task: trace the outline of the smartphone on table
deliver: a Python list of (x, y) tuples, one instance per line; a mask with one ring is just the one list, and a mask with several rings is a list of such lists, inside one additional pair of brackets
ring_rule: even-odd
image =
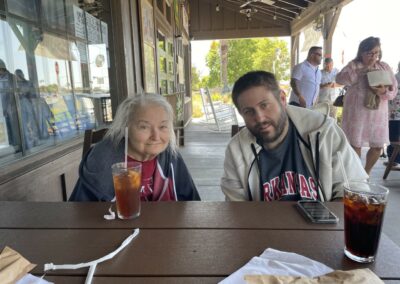
[(334, 213), (321, 202), (317, 200), (300, 200), (297, 202), (297, 206), (302, 214), (313, 223), (331, 224), (338, 223), (339, 219)]

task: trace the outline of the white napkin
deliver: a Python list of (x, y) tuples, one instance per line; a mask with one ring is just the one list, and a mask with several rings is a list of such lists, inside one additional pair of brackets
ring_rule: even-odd
[(37, 277), (31, 274), (26, 274), (25, 276), (15, 283), (16, 284), (51, 284), (54, 282), (49, 282), (39, 277)]
[(241, 268), (220, 282), (220, 284), (230, 284), (234, 283), (241, 284), (241, 283), (246, 284), (244, 277), (246, 275), (260, 275), (264, 274), (273, 275), (296, 276), (316, 277), (333, 271), (332, 269), (321, 263), (295, 253), (284, 252), (268, 248), (258, 257), (254, 257), (246, 264)]

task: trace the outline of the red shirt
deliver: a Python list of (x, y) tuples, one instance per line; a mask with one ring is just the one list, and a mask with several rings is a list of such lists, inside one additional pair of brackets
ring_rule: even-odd
[(153, 160), (143, 161), (138, 161), (128, 156), (128, 162), (137, 162), (142, 164), (141, 181), (142, 189), (141, 196), (141, 200), (144, 201), (149, 201), (153, 200), (153, 178), (157, 163), (157, 158), (151, 159)]

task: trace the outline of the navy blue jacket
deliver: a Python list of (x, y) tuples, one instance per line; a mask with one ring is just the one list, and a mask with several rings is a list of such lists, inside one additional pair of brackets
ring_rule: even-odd
[[(82, 160), (79, 169), (79, 178), (71, 195), (68, 201), (111, 201), (114, 197), (114, 190), (111, 167), (115, 163), (124, 161), (124, 141), (121, 142), (116, 149), (112, 144), (110, 139), (104, 139), (91, 148)], [(160, 165), (163, 173), (165, 177), (170, 177), (174, 182), (178, 201), (200, 200), (200, 197), (190, 174), (180, 154), (173, 155), (169, 147), (157, 156), (157, 161)]]

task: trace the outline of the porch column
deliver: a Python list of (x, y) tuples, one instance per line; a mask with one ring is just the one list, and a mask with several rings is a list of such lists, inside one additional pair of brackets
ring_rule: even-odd
[(113, 24), (109, 28), (109, 40), (114, 42), (114, 45), (110, 45), (110, 54), (115, 55), (110, 62), (111, 64), (110, 69), (115, 71), (110, 73), (110, 89), (115, 90), (111, 98), (112, 104), (112, 112), (114, 117), (118, 106), (128, 95), (140, 93), (143, 88), (141, 73), (140, 43), (139, 34), (139, 21), (137, 17), (132, 15), (138, 15), (138, 10), (137, 1), (122, 0), (120, 1), (110, 1), (110, 11), (106, 16), (111, 17), (110, 22)]
[(324, 23), (322, 33), (324, 41), (323, 46), (323, 50), (325, 57), (330, 57), (332, 53), (332, 41), (334, 32), (340, 15), (341, 9), (341, 7), (337, 7), (333, 10), (327, 11), (324, 15)]
[(294, 66), (298, 63), (299, 59), (299, 41), (300, 33), (298, 33), (296, 34), (291, 36), (291, 70), (292, 70)]
[(220, 46), (221, 66), (221, 77), (222, 89), (222, 93), (227, 93), (229, 92), (228, 81), (228, 76), (227, 78), (228, 72), (228, 40), (224, 39), (221, 39), (220, 42)]

